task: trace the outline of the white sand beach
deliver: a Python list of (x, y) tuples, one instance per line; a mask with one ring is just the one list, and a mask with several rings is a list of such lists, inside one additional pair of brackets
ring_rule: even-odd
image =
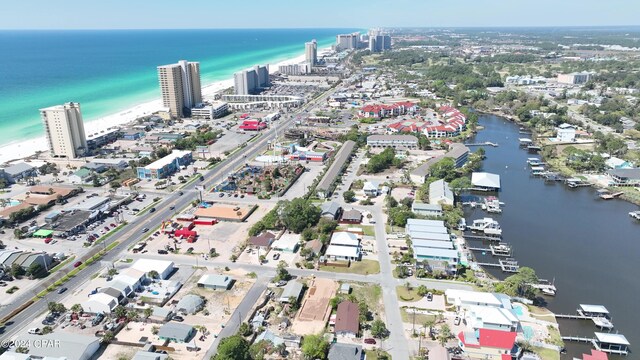
[[(140, 117), (149, 115), (163, 108), (161, 99), (151, 101), (140, 104), (112, 115), (105, 116), (97, 119), (85, 119), (85, 132), (87, 136), (107, 129), (116, 126), (120, 126), (131, 122)], [(41, 137), (10, 143), (6, 145), (0, 146), (0, 164), (29, 157), (39, 151), (46, 151), (48, 148), (45, 137)], [(220, 91), (233, 86), (233, 79), (227, 79), (203, 86), (202, 91), (203, 99), (212, 99), (215, 94)], [(273, 64), (269, 65), (270, 74), (276, 72), (280, 65), (292, 64), (304, 61), (304, 53), (302, 55)], [(319, 52), (327, 49), (319, 49)]]

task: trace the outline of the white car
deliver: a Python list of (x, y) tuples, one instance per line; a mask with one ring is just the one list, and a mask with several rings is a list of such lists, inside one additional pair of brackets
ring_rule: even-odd
[(32, 334), (39, 335), (41, 334), (41, 332), (40, 328), (33, 328), (28, 330), (28, 334)]

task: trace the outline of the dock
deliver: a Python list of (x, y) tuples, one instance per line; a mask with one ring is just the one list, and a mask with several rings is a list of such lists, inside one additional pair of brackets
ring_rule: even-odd
[(576, 188), (581, 187), (590, 186), (590, 184), (586, 182), (581, 179), (577, 178), (567, 178), (569, 179), (565, 179), (565, 183), (568, 187), (572, 188)]
[(487, 141), (488, 142), (478, 143), (471, 143), (463, 144), (466, 146), (489, 146), (496, 147), (500, 146), (496, 143), (491, 142)]
[(490, 247), (491, 252), (493, 256), (495, 256), (510, 257), (512, 252), (510, 251), (512, 250), (510, 246), (506, 244), (501, 244), (495, 245), (491, 244)]
[(465, 234), (462, 236), (466, 239), (478, 240), (497, 241), (501, 241), (501, 237), (499, 236), (493, 236), (479, 235)]
[(505, 260), (500, 259), (498, 263), (477, 263), (478, 265), (488, 267), (500, 267), (503, 272), (512, 273), (517, 273), (519, 269), (519, 265), (516, 263), (518, 262), (513, 259), (509, 259)]
[(599, 195), (600, 198), (604, 200), (610, 200), (618, 197), (622, 195), (624, 193), (622, 192), (619, 192), (611, 194), (607, 193), (603, 193)]
[(562, 340), (569, 341), (580, 342), (591, 343), (595, 342), (593, 338), (574, 336), (562, 336)]

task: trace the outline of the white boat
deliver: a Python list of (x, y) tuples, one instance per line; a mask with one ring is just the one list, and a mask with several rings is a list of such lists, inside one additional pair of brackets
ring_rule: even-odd
[(631, 217), (637, 220), (640, 220), (640, 211), (633, 211), (628, 213)]
[(467, 228), (466, 221), (464, 218), (461, 218), (458, 223), (457, 229), (461, 231), (463, 231)]
[(555, 296), (556, 294), (555, 290), (554, 290), (550, 288), (545, 288), (547, 287), (543, 288), (542, 287), (541, 291), (544, 295), (551, 296)]
[(485, 218), (481, 219), (475, 219), (470, 227), (469, 225), (469, 229), (473, 231), (483, 232), (487, 235), (492, 236), (501, 236), (502, 231), (498, 222), (491, 218)]

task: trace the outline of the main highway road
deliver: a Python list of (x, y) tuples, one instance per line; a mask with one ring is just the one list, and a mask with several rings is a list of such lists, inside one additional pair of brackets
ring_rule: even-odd
[[(266, 147), (269, 141), (274, 139), (277, 130), (282, 134), (284, 130), (291, 126), (298, 116), (325, 99), (333, 92), (333, 87), (292, 113), (284, 115), (282, 120), (276, 122), (259, 137), (234, 153), (214, 168), (203, 172), (204, 182), (196, 181), (186, 186), (183, 190), (183, 196), (176, 192), (167, 195), (156, 207), (157, 211), (153, 213), (147, 213), (132, 221), (104, 242), (105, 247), (114, 242), (120, 243), (109, 251), (101, 260), (90, 265), (66, 282), (64, 286), (68, 288), (67, 292), (60, 294), (53, 292), (36, 301), (30, 306), (9, 320), (1, 330), (0, 340), (6, 340), (11, 339), (33, 321), (34, 317), (47, 311), (48, 302), (63, 302), (67, 295), (72, 293), (102, 269), (101, 262), (114, 262), (122, 258), (129, 247), (149, 235), (143, 232), (144, 228), (152, 229), (159, 225), (162, 221), (171, 218), (176, 211), (169, 208), (173, 206), (177, 209), (182, 209), (198, 198), (198, 191), (195, 186), (203, 186), (207, 189), (225, 178), (230, 172), (246, 163), (247, 159)], [(29, 292), (25, 292), (12, 303), (0, 310), (0, 318), (4, 317), (32, 298), (38, 293), (46, 288), (45, 284), (41, 283)], [(71, 269), (72, 264), (68, 264), (67, 270)]]

